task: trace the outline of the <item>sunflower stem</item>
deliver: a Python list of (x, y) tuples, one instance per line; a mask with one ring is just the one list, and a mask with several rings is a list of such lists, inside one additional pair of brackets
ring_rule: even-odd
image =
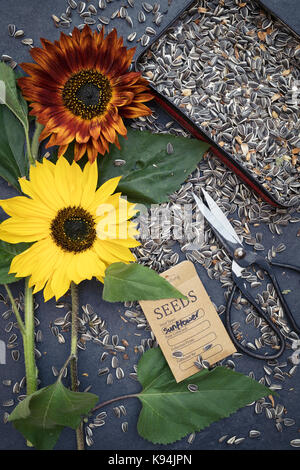
[(28, 285), (29, 280), (30, 279), (26, 278), (25, 283), (25, 303), (24, 307), (25, 313), (25, 333), (23, 336), (24, 350), (25, 364), (26, 376), (27, 396), (37, 391), (37, 369), (35, 359), (35, 349), (34, 326), (34, 315), (33, 296), (32, 289)]
[(91, 411), (91, 413), (93, 413), (99, 409), (110, 404), (115, 402), (118, 401), (130, 398), (138, 398), (138, 395), (140, 394), (129, 394), (125, 395), (119, 396), (101, 403), (95, 406)]
[(31, 165), (35, 165), (35, 161), (32, 155), (30, 143), (29, 132), (29, 130), (24, 128), (25, 132), (26, 143), (27, 153), (28, 158), (29, 162)]
[[(26, 391), (27, 397), (37, 391), (37, 380), (38, 370), (36, 365), (35, 356), (34, 316), (34, 310), (33, 293), (32, 288), (29, 287), (29, 278), (25, 278), (25, 290), (24, 309), (25, 331), (23, 335), (23, 343), (25, 364), (26, 380)], [(27, 446), (32, 448), (32, 444), (27, 440)]]
[[(78, 286), (73, 282), (71, 282), (72, 311), (72, 316), (71, 339), (71, 353), (72, 358), (70, 362), (71, 380), (71, 390), (77, 392), (78, 390), (78, 382), (77, 363), (78, 357), (77, 352), (78, 330), (79, 299), (78, 292)], [(83, 422), (81, 422), (79, 426), (76, 430), (77, 450), (84, 450)]]
[(10, 289), (8, 285), (7, 284), (3, 284), (5, 288), (11, 303), (13, 312), (14, 312), (18, 325), (22, 335), (23, 338), (25, 334), (26, 333), (25, 328), (25, 326), (19, 313), (19, 311), (14, 298)]
[(32, 139), (31, 148), (31, 153), (33, 160), (34, 163), (38, 158), (39, 144), (40, 146), (39, 138), (44, 126), (37, 121), (36, 120), (36, 125), (34, 134)]

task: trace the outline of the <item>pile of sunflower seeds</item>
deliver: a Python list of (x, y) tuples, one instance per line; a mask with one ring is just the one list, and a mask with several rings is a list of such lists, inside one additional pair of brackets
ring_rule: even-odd
[[(172, 3), (172, 0), (151, 3), (147, 2), (140, 2), (135, 6), (135, 0), (128, 0), (119, 4), (114, 0), (99, 0), (93, 3), (88, 1), (66, 0), (64, 11), (60, 13), (53, 13), (50, 18), (55, 27), (66, 32), (69, 30), (69, 35), (72, 35), (71, 31), (75, 26), (81, 31), (87, 24), (91, 29), (96, 28), (99, 32), (104, 25), (106, 33), (109, 33), (114, 27), (118, 27), (115, 20), (121, 20), (126, 27), (128, 34), (124, 38), (128, 45), (134, 42), (143, 48), (147, 46), (156, 35), (163, 24), (164, 17)], [(33, 39), (29, 37), (25, 37), (25, 32), (23, 28), (19, 28), (14, 24), (8, 24), (8, 35), (18, 40), (26, 47), (34, 47), (34, 43)], [(9, 54), (3, 54), (0, 59), (14, 69), (18, 64)], [(136, 30), (142, 25), (144, 26), (143, 30), (139, 35)]]
[[(135, 5), (135, 0), (129, 0), (118, 5), (112, 0), (100, 0), (95, 4), (83, 1), (67, 0), (66, 11), (59, 15), (53, 14), (52, 19), (55, 26), (59, 28), (68, 29), (75, 24), (81, 31), (87, 24), (91, 27), (95, 26), (100, 31), (104, 24), (108, 32), (116, 19), (124, 20), (128, 28), (129, 33), (126, 39), (130, 43), (134, 41), (139, 42), (142, 47), (146, 47), (149, 43), (152, 37), (157, 34), (156, 27), (160, 27), (167, 9), (163, 8), (159, 2), (152, 3), (146, 2), (142, 2), (138, 5)], [(150, 14), (151, 20), (151, 25), (147, 24), (145, 26), (144, 32), (138, 37), (135, 25), (140, 24), (149, 23), (148, 19)], [(168, 5), (164, 1), (166, 7), (171, 6), (172, 0), (168, 0)], [(134, 7), (139, 6), (139, 11)]]
[(277, 22), (264, 13), (255, 1), (250, 0), (242, 3), (238, 0), (200, 0), (153, 44), (140, 63), (139, 68), (155, 89), (169, 99), (185, 113), (217, 143), (248, 169), (258, 181), (282, 203), (296, 204), (299, 199), (299, 187), (300, 117), (299, 105), (300, 87), (300, 43)]

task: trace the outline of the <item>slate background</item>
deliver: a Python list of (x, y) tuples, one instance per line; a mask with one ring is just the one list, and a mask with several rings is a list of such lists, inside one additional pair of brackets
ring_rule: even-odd
[[(86, 449), (97, 450), (194, 450), (294, 450), (289, 443), (291, 439), (298, 438), (300, 429), (299, 396), (299, 370), (294, 377), (286, 380), (275, 399), (275, 403), (283, 403), (287, 411), (286, 416), (296, 419), (296, 424), (291, 427), (285, 427), (282, 433), (277, 432), (273, 420), (266, 419), (265, 414), (255, 415), (253, 406), (244, 408), (198, 433), (192, 445), (187, 444), (187, 437), (169, 446), (154, 445), (142, 439), (137, 433), (136, 424), (141, 406), (137, 398), (114, 404), (105, 408), (108, 414), (105, 426), (94, 430), (94, 445)], [(79, 375), (82, 390), (92, 383), (91, 392), (98, 394), (101, 402), (123, 394), (139, 392), (141, 386), (128, 377), (139, 357), (134, 351), (134, 346), (140, 344), (141, 337), (135, 336), (138, 331), (133, 324), (123, 322), (120, 316), (125, 310), (123, 304), (109, 304), (101, 300), (102, 286), (95, 281), (82, 282), (79, 289), (81, 306), (89, 302), (98, 314), (107, 321), (108, 330), (129, 342), (128, 352), (129, 360), (125, 361), (119, 356), (126, 377), (122, 380), (115, 380), (112, 386), (106, 386), (106, 377), (98, 377), (97, 372), (100, 367), (100, 359), (103, 349), (89, 341), (86, 351), (79, 351)], [(31, 61), (28, 47), (22, 45), (20, 41), (8, 36), (7, 25), (12, 23), (25, 30), (25, 36), (34, 38), (34, 44), (38, 46), (40, 36), (53, 40), (58, 39), (60, 31), (54, 27), (51, 17), (53, 13), (59, 16), (64, 11), (66, 4), (65, 0), (52, 0), (48, 2), (41, 2), (37, 0), (15, 0), (8, 3), (4, 0), (0, 0), (0, 54), (10, 54), (17, 62)], [(53, 383), (52, 364), (59, 370), (69, 353), (69, 337), (65, 333), (66, 343), (59, 345), (49, 329), (50, 322), (64, 313), (57, 309), (53, 300), (43, 305), (42, 295), (38, 294), (36, 298), (40, 306), (36, 314), (41, 323), (39, 327), (43, 332), (43, 342), (37, 346), (43, 355), (37, 362), (40, 373), (41, 387)], [(296, 223), (284, 228), (284, 233), (281, 237), (272, 235), (266, 226), (262, 224), (254, 230), (263, 232), (263, 242), (267, 251), (271, 246), (284, 242), (289, 248), (276, 259), (300, 265), (299, 243), (300, 239), (297, 235), (300, 225)], [(8, 351), (6, 365), (0, 365), (0, 402), (12, 398), (11, 387), (2, 386), (2, 380), (9, 378), (14, 382), (21, 379), (24, 375), (23, 354), (17, 363), (12, 360)], [(11, 412), (12, 408), (5, 408), (0, 405), (0, 450), (31, 450), (26, 447), (23, 437), (8, 424), (3, 424), (3, 415), (5, 411)], [(299, 277), (291, 273), (282, 274), (278, 271), (282, 289), (291, 289), (288, 299), (293, 310), (300, 320), (299, 309)], [(204, 269), (197, 264), (197, 270), (212, 300), (218, 305), (224, 303), (223, 291), (220, 284), (208, 278)], [(237, 371), (247, 374), (253, 370), (257, 379), (264, 375), (263, 362), (246, 357), (235, 359)], [(166, 0), (161, 0), (161, 11), (167, 11), (160, 29), (165, 27), (189, 1), (173, 1), (169, 8)], [(230, 446), (225, 443), (219, 444), (218, 440), (222, 435), (247, 437), (250, 429), (257, 429), (263, 434), (257, 439), (246, 438), (239, 446)], [(76, 446), (73, 430), (65, 429), (55, 447), (56, 450), (75, 450)], [(137, 39), (142, 34), (147, 24), (153, 26), (151, 14), (147, 15), (147, 23), (139, 25), (136, 18), (137, 11), (141, 9), (142, 0), (136, 0), (134, 10), (129, 7), (129, 12), (134, 20), (134, 30), (138, 31)], [(125, 37), (132, 31), (124, 20), (116, 20), (110, 24), (116, 26), (119, 33)], [(15, 196), (15, 191), (0, 179), (0, 198)], [(122, 403), (126, 406), (127, 416), (120, 419), (116, 418), (112, 410), (114, 406)], [(102, 14), (106, 16), (121, 5), (126, 5), (125, 1), (114, 0)], [(7, 342), (9, 334), (4, 331), (6, 322), (0, 316), (0, 339)], [(12, 285), (13, 294), (17, 295), (23, 288), (23, 281)], [(161, 121), (171, 120), (164, 112), (154, 107)], [(129, 428), (127, 433), (122, 433), (121, 426), (122, 421), (128, 421)], [(287, 350), (281, 360), (284, 361), (292, 353)], [(6, 309), (0, 303), (0, 314)], [(136, 55), (141, 50), (141, 46), (135, 42), (138, 46)], [(143, 331), (142, 337), (147, 337), (148, 333)], [(19, 350), (23, 349), (19, 337)], [(4, 293), (4, 289), (0, 286), (0, 292)], [(184, 255), (179, 251), (182, 261)], [(90, 2), (96, 4), (95, 0)]]

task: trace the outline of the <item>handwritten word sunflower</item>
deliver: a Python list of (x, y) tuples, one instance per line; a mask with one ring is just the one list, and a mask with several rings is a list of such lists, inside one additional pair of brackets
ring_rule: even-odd
[(75, 161), (70, 165), (62, 156), (55, 165), (46, 159), (30, 168), (30, 181), (23, 178), (18, 179), (23, 193), (29, 196), (19, 196), (0, 201), (0, 205), (10, 217), (0, 224), (0, 239), (10, 243), (34, 242), (29, 248), (13, 258), (10, 269), (17, 277), (30, 277), (29, 287), (34, 287), (34, 294), (44, 288), (45, 302), (54, 296), (58, 299), (66, 293), (72, 281), (79, 285), (81, 281), (95, 277), (103, 283), (106, 267), (115, 262), (129, 263), (136, 260), (130, 249), (139, 245), (138, 241), (134, 238), (138, 233), (133, 222), (129, 220), (137, 213), (133, 204), (129, 203), (118, 193), (113, 194), (121, 177), (113, 178), (105, 182), (100, 188), (96, 189), (98, 175), (97, 164), (88, 162), (82, 171)]
[(118, 134), (126, 137), (127, 131), (122, 118), (134, 118), (151, 114), (151, 110), (142, 103), (152, 99), (146, 80), (137, 72), (128, 72), (136, 48), (128, 49), (123, 46), (123, 39), (118, 37), (115, 29), (104, 38), (104, 30), (93, 32), (87, 24), (82, 31), (75, 27), (71, 37), (61, 32), (60, 40), (53, 43), (45, 39), (40, 39), (44, 48), (32, 48), (30, 52), (36, 63), (22, 63), (22, 68), (29, 76), (20, 78), (18, 82), (24, 96), (31, 104), (30, 114), (35, 116), (40, 124), (45, 126), (39, 140), (43, 140), (51, 136), (46, 146), (59, 146), (59, 156), (63, 155), (71, 142), (75, 142), (74, 149), (74, 158), (76, 162), (87, 152), (89, 160), (93, 162), (98, 154), (105, 154), (109, 149), (109, 143), (115, 144), (119, 147)]

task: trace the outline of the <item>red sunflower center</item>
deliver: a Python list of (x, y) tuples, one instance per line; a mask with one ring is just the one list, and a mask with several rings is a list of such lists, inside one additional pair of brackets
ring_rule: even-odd
[(65, 105), (74, 115), (79, 116), (83, 119), (88, 120), (103, 114), (106, 110), (112, 96), (112, 88), (109, 79), (104, 75), (99, 72), (92, 70), (83, 70), (74, 74), (73, 74), (65, 84), (62, 93), (63, 101)]

